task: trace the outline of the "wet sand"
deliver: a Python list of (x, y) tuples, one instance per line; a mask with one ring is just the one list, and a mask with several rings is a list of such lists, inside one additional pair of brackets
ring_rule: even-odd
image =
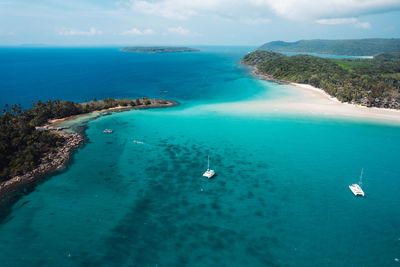
[(203, 108), (217, 111), (233, 113), (242, 113), (247, 114), (251, 113), (258, 114), (289, 114), (305, 115), (323, 117), (358, 119), (400, 124), (400, 110), (367, 107), (348, 103), (343, 103), (328, 94), (321, 89), (312, 86), (307, 84), (303, 84), (289, 83), (291, 84), (280, 85), (279, 89), (289, 94), (275, 99), (263, 98), (245, 101), (215, 104), (203, 106)]

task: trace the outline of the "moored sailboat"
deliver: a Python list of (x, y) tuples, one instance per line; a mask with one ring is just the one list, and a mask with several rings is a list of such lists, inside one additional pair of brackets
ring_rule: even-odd
[(210, 169), (210, 159), (208, 155), (208, 166), (207, 170), (203, 175), (203, 177), (207, 177), (208, 179), (212, 178), (215, 174), (215, 171)]

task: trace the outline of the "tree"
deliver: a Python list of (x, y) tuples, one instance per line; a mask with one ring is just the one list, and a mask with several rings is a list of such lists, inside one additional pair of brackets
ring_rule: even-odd
[(147, 97), (143, 97), (142, 100), (142, 102), (146, 105), (150, 105), (151, 103), (151, 102)]

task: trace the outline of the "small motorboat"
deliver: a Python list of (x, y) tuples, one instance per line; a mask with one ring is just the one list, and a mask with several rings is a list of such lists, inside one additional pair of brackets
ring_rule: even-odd
[(104, 133), (108, 133), (106, 134), (113, 133), (113, 130), (111, 129), (106, 129), (102, 132)]
[(134, 140), (133, 139), (133, 143), (139, 144), (143, 144), (145, 143), (140, 141)]

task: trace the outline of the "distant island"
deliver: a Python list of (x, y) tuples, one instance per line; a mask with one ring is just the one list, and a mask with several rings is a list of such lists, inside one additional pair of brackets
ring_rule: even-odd
[(373, 39), (366, 39), (344, 40), (301, 40), (294, 42), (275, 41), (263, 44), (259, 49), (260, 50), (279, 52), (300, 52), (326, 54), (340, 55), (355, 56), (373, 56), (380, 53), (393, 52), (400, 52), (400, 39), (388, 39), (377, 38)]
[(198, 49), (186, 47), (171, 47), (167, 46), (147, 47), (141, 47), (138, 46), (134, 47), (126, 47), (121, 49), (121, 51), (127, 52), (146, 53), (168, 53), (187, 52), (199, 52), (200, 50)]
[(262, 76), (267, 79), (279, 82), (290, 82), (306, 84), (322, 89), (330, 95), (343, 102), (347, 102), (372, 107), (400, 109), (400, 53), (383, 53), (378, 55), (373, 59), (338, 59), (324, 58), (308, 55), (302, 55), (288, 56), (275, 52), (258, 50), (250, 53), (243, 58), (242, 63), (248, 65), (255, 67), (255, 73)]
[(175, 101), (151, 99), (145, 97), (141, 99), (116, 99), (110, 98), (98, 101), (94, 100), (86, 103), (75, 103), (71, 101), (59, 101), (61, 100), (42, 102), (38, 100), (31, 109), (23, 110), (20, 105), (5, 105), (3, 113), (0, 117), (0, 201), (4, 194), (22, 185), (25, 185), (33, 181), (37, 178), (52, 171), (60, 169), (67, 163), (73, 150), (81, 145), (84, 139), (81, 134), (68, 131), (63, 131), (63, 128), (56, 127), (56, 124), (63, 120), (92, 112), (122, 111), (124, 110), (169, 107), (177, 105)]

